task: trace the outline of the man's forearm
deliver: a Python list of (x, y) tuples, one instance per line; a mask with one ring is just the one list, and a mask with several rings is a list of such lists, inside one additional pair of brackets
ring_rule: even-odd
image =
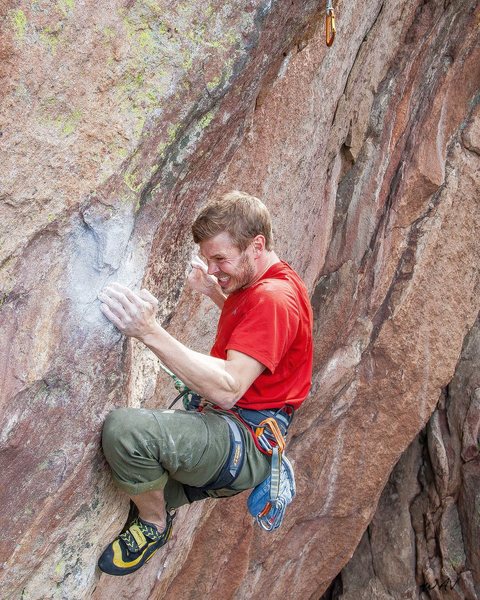
[[(193, 351), (168, 334), (156, 321), (155, 314), (158, 307), (158, 300), (147, 290), (143, 289), (136, 293), (120, 284), (112, 283), (98, 295), (101, 302), (100, 308), (107, 318), (125, 335), (136, 338), (144, 343), (159, 357), (161, 361), (181, 379), (190, 389), (223, 408), (230, 408), (238, 401), (265, 369), (264, 365), (253, 357), (233, 349), (227, 350), (227, 358), (223, 360)], [(222, 298), (217, 294), (213, 294), (212, 300), (221, 302)]]
[(147, 347), (151, 349), (166, 366), (171, 370), (191, 389), (206, 399), (224, 408), (231, 408), (239, 398), (239, 388), (235, 379), (227, 370), (227, 361), (206, 355), (190, 349), (174, 338), (158, 324), (155, 330), (140, 339)]

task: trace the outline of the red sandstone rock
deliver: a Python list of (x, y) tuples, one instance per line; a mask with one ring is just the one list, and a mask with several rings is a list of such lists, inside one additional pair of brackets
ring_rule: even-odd
[[(202, 3), (120, 2), (77, 5), (73, 2), (8, 4), (3, 11), (2, 68), (0, 249), (2, 538), (0, 542), (1, 586), (4, 597), (32, 599), (227, 597), (247, 598), (268, 597), (317, 598), (351, 556), (371, 518), (393, 465), (430, 417), (443, 387), (450, 381), (466, 333), (479, 310), (478, 110), (474, 98), (478, 90), (480, 54), (476, 44), (478, 9), (474, 0), (441, 4), (402, 1), (338, 4), (338, 38), (331, 50), (325, 49), (318, 2), (269, 2), (259, 1)], [(135, 343), (125, 342), (100, 314), (95, 296), (107, 280), (146, 286), (161, 299), (160, 319), (171, 332), (201, 351), (209, 350), (217, 310), (182, 289), (192, 248), (188, 224), (209, 193), (239, 187), (264, 198), (274, 215), (278, 253), (300, 272), (311, 291), (315, 313), (316, 352), (312, 394), (299, 413), (290, 438), (289, 454), (297, 468), (298, 496), (281, 531), (269, 535), (253, 527), (243, 497), (181, 509), (172, 543), (139, 574), (116, 580), (98, 574), (94, 561), (124, 518), (126, 502), (114, 488), (98, 447), (102, 420), (114, 405), (164, 406), (171, 396), (153, 358)], [(473, 458), (473, 441), (478, 429), (476, 405), (471, 407), (462, 453)], [(453, 472), (447, 454), (437, 463), (440, 476)], [(472, 498), (476, 474), (472, 471), (465, 498)], [(371, 598), (385, 593), (376, 581)], [(435, 581), (436, 564), (424, 568)]]
[(473, 421), (471, 411), (476, 402), (475, 392), (480, 382), (480, 322), (478, 321), (467, 336), (454, 377), (443, 394), (426, 428), (414, 441), (395, 467), (383, 492), (375, 514), (352, 559), (337, 578), (322, 600), (347, 600), (355, 598), (388, 598), (392, 600), (411, 598), (450, 600), (477, 600), (480, 596), (480, 568), (478, 506), (480, 499), (480, 463), (478, 454), (471, 458), (463, 456), (462, 444)]

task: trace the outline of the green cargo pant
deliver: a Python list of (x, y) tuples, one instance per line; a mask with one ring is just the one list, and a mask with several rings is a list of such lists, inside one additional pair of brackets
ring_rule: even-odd
[[(228, 457), (230, 446), (229, 426), (221, 416), (222, 412), (207, 409), (202, 413), (163, 409), (151, 410), (140, 408), (121, 408), (113, 411), (108, 415), (103, 428), (102, 443), (105, 456), (112, 469), (114, 480), (121, 489), (131, 496), (158, 489), (164, 489), (167, 510), (189, 503), (182, 484), (200, 488), (217, 477)], [(269, 475), (270, 459), (258, 450), (247, 428), (237, 419), (243, 435), (245, 444), (245, 460), (239, 475), (230, 489), (208, 490), (209, 497), (221, 497), (230, 496), (254, 487), (260, 483)]]

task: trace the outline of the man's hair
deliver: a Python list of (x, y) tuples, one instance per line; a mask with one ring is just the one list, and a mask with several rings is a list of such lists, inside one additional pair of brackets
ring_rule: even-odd
[(192, 226), (192, 232), (195, 243), (199, 243), (205, 240), (210, 239), (223, 232), (228, 232), (235, 245), (242, 251), (246, 249), (251, 241), (259, 234), (265, 237), (265, 246), (268, 251), (273, 249), (273, 237), (271, 219), (267, 208), (259, 199), (240, 191), (235, 190), (217, 198), (210, 200), (197, 216)]

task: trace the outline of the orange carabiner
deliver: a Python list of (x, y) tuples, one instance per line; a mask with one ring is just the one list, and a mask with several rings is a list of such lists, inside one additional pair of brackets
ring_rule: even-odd
[(263, 420), (256, 429), (255, 433), (258, 437), (262, 435), (264, 430), (267, 426), (269, 427), (277, 444), (280, 453), (283, 453), (285, 446), (285, 440), (281, 432), (275, 419), (270, 417)]
[(331, 47), (335, 39), (336, 30), (335, 23), (335, 15), (332, 0), (327, 0), (326, 15), (326, 43), (327, 47)]

